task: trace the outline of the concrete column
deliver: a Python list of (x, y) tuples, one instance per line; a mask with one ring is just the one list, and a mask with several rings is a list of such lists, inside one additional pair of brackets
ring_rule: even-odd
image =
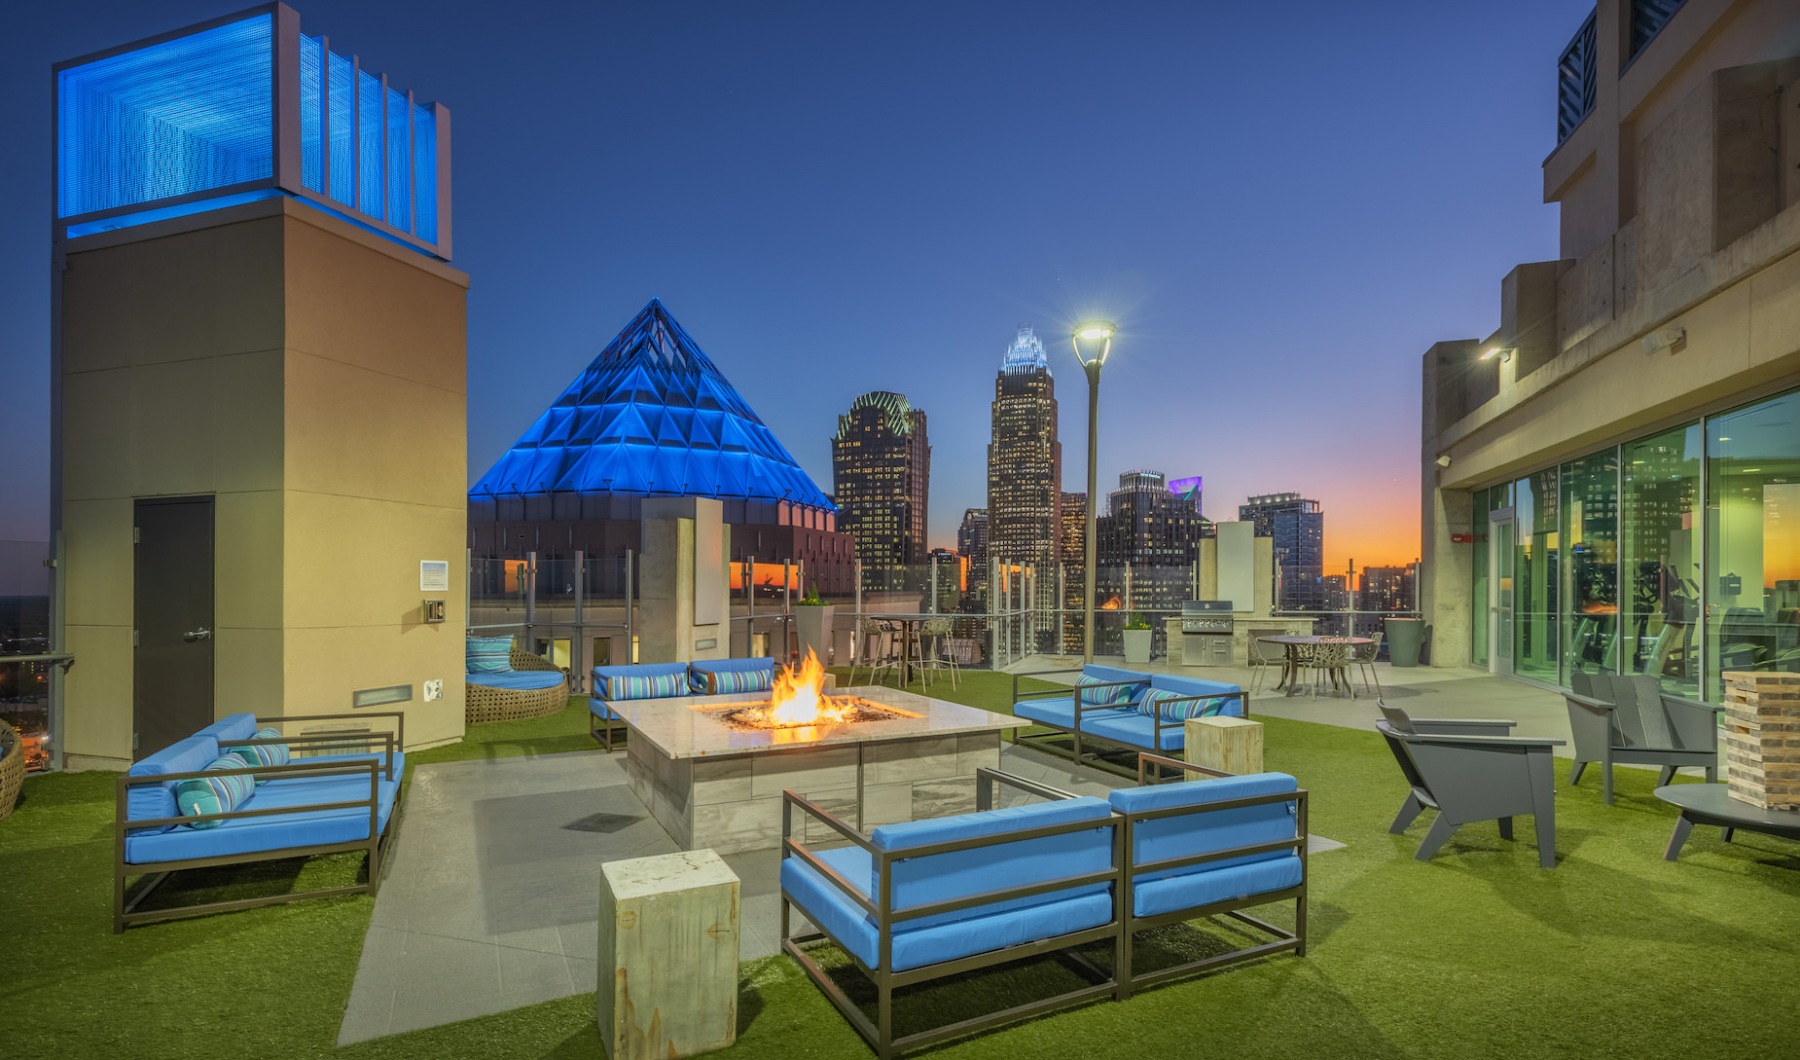
[(722, 521), (722, 503), (707, 497), (647, 498), (642, 505), (641, 539), (643, 547), (638, 628), (641, 662), (677, 662), (728, 657), (729, 529)]

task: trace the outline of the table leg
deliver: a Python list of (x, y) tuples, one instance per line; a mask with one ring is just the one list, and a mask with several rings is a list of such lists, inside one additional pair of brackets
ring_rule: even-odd
[(1284, 687), (1286, 696), (1292, 696), (1296, 694), (1299, 674), (1299, 660), (1298, 645), (1284, 645), (1284, 674), (1283, 683), (1280, 687)]
[(1669, 843), (1665, 851), (1664, 859), (1670, 861), (1675, 861), (1682, 847), (1690, 834), (1693, 827), (1693, 821), (1684, 812), (1677, 820)]

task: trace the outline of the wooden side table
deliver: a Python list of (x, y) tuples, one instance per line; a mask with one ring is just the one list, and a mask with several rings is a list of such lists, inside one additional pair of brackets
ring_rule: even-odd
[(690, 1056), (726, 1047), (734, 1043), (737, 1019), (740, 881), (713, 850), (706, 849), (603, 864), (600, 888), (596, 1020), (609, 1060), (648, 1060)]
[(1227, 716), (1188, 718), (1184, 726), (1185, 761), (1239, 775), (1263, 772), (1263, 724), (1257, 721)]

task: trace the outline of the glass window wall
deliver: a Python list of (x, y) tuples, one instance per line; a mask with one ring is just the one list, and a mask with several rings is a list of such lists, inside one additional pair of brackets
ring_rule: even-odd
[(1559, 592), (1560, 582), (1558, 470), (1552, 467), (1515, 482), (1514, 493), (1517, 539), (1513, 598), (1514, 620), (1514, 673), (1552, 683), (1560, 681), (1560, 623)]
[(1565, 550), (1563, 601), (1564, 660), (1562, 682), (1567, 685), (1573, 672), (1617, 673), (1618, 585), (1618, 451), (1611, 449), (1563, 464), (1560, 474), (1562, 534)]
[(1722, 697), (1724, 671), (1765, 670), (1800, 672), (1800, 472), (1800, 391), (1707, 419), (1707, 640), (1706, 685), (1709, 699)]
[(1474, 490), (1471, 503), (1473, 545), (1471, 586), (1469, 604), (1471, 638), (1470, 647), (1470, 660), (1473, 665), (1485, 668), (1489, 661), (1490, 577), (1488, 547), (1488, 522), (1490, 489)]
[(1693, 424), (1621, 446), (1621, 581), (1626, 583), (1621, 602), (1621, 657), (1625, 672), (1659, 675), (1672, 692), (1696, 696), (1699, 691), (1698, 645), (1694, 629), (1700, 618), (1700, 580), (1694, 512), (1699, 490), (1701, 439), (1699, 424)]

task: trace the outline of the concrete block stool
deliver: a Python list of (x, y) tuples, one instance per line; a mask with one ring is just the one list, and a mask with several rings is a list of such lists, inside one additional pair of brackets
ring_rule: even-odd
[(596, 1019), (609, 1060), (685, 1057), (727, 1047), (735, 1042), (738, 990), (740, 881), (713, 850), (706, 849), (603, 864), (599, 899)]
[(1211, 716), (1186, 719), (1184, 727), (1185, 761), (1239, 775), (1263, 772), (1263, 727), (1260, 722), (1228, 716)]

